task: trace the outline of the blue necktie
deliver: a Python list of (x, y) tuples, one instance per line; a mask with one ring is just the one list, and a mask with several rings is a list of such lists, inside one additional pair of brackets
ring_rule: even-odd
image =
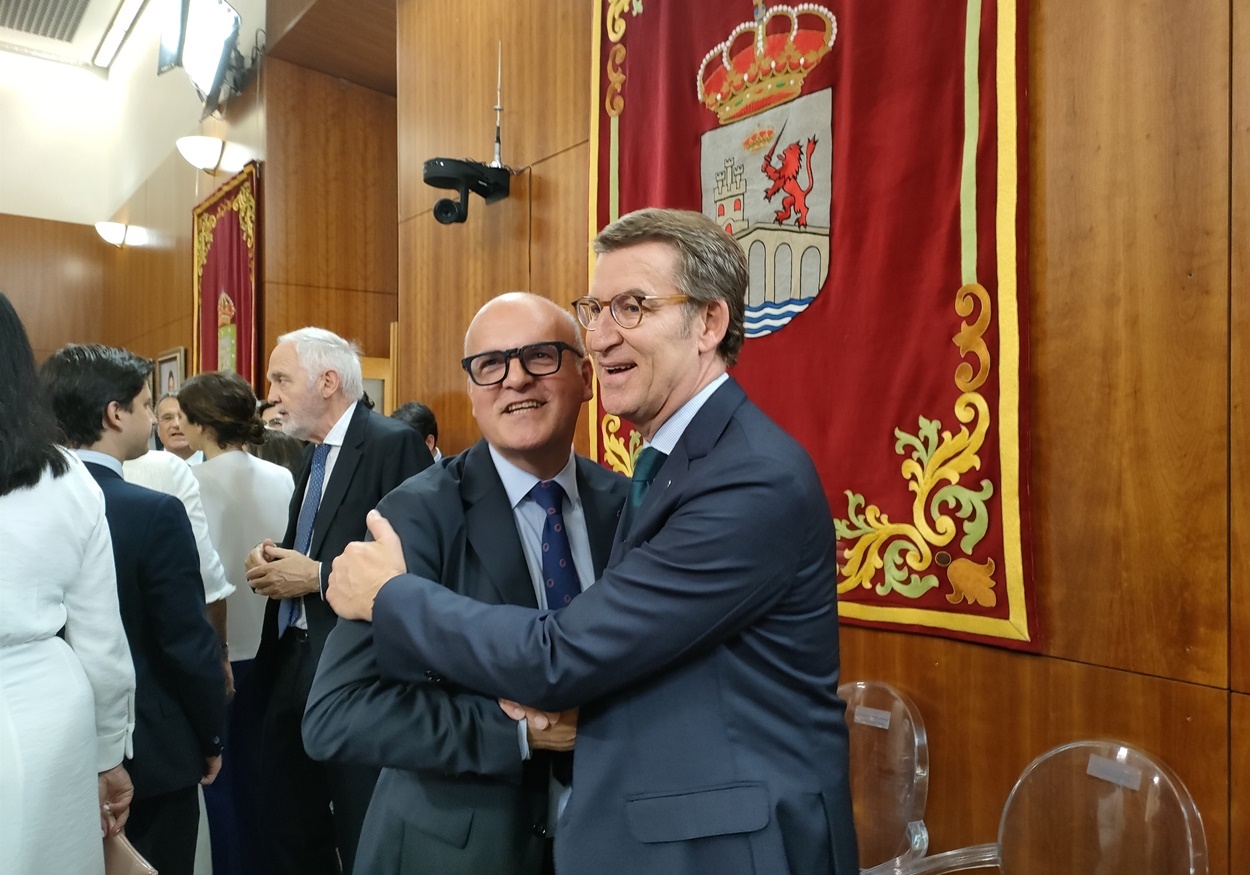
[(620, 532), (622, 540), (628, 535), (635, 516), (643, 502), (653, 480), (668, 455), (649, 446), (643, 448), (635, 461), (631, 482), (626, 504), (622, 514), (622, 520)]
[[(555, 481), (539, 481), (530, 492), (530, 497), (545, 510), (541, 549), (542, 571), (548, 609), (554, 610), (569, 604), (581, 591), (580, 581), (574, 563), (562, 511), (565, 490)], [(552, 752), (550, 756), (553, 776), (560, 784), (567, 787), (571, 783), (573, 752)]]
[(548, 609), (554, 610), (569, 604), (581, 591), (580, 581), (574, 563), (562, 512), (565, 491), (556, 481), (539, 481), (530, 492), (530, 497), (546, 511), (542, 534), (542, 571)]
[[(314, 451), (311, 470), (305, 495), (297, 522), (294, 549), (300, 553), (307, 555), (310, 549), (314, 523), (322, 495), (327, 461), (331, 446), (327, 444), (319, 444)], [(278, 625), (278, 638), (298, 619), (302, 599), (298, 598), (283, 599), (279, 608)]]

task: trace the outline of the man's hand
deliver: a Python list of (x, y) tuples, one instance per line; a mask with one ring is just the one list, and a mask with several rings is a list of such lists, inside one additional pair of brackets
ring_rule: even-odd
[(557, 751), (574, 750), (578, 713), (576, 708), (561, 712), (547, 712), (521, 705), (510, 700), (500, 699), (499, 704), (502, 710), (513, 719), (519, 721), (523, 719), (527, 721), (527, 737), (529, 745), (532, 749), (543, 749)]
[(130, 806), (134, 792), (131, 780), (123, 765), (119, 765), (98, 774), (98, 791), (102, 835), (115, 835), (121, 832), (128, 818)]
[(374, 509), (367, 516), (367, 527), (375, 539), (371, 542), (353, 542), (334, 560), (326, 594), (327, 601), (338, 616), (342, 618), (371, 621), (374, 600), (378, 591), (388, 581), (406, 570), (400, 539), (387, 520)]
[(221, 655), (221, 661), (225, 682), (225, 699), (228, 704), (234, 698), (235, 694), (234, 678), (232, 668), (227, 651), (223, 649)]
[(273, 599), (291, 598), (319, 591), (320, 585), (318, 562), (296, 551), (277, 547), (268, 542), (255, 549), (249, 555), (249, 564), (256, 550), (261, 550), (264, 562), (247, 570), (247, 580), (255, 592)]
[(261, 566), (267, 563), (268, 559), (265, 551), (269, 548), (275, 548), (276, 544), (270, 539), (266, 539), (250, 551), (245, 560), (245, 570), (250, 572), (254, 568)]
[(200, 784), (205, 785), (212, 784), (220, 771), (222, 763), (222, 756), (219, 754), (205, 760), (205, 769)]

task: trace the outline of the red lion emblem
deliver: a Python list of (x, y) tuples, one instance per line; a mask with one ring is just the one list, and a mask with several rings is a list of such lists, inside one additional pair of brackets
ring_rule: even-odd
[[(780, 225), (790, 218), (793, 212), (798, 228), (807, 228), (808, 207), (805, 199), (813, 187), (814, 178), (811, 163), (816, 144), (815, 137), (808, 139), (804, 155), (798, 140), (785, 147), (781, 154), (779, 166), (773, 167), (773, 157), (781, 132), (765, 156), (761, 170), (773, 182), (764, 195), (767, 202), (779, 191), (784, 190), (786, 194), (779, 209), (775, 214), (775, 222)], [(806, 187), (802, 187), (797, 180), (802, 166), (806, 167), (808, 177)]]

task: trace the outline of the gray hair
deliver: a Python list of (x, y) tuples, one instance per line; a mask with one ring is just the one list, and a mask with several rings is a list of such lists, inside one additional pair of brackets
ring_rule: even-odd
[(289, 343), (293, 344), (300, 364), (313, 379), (330, 370), (338, 374), (343, 395), (350, 401), (359, 401), (364, 393), (360, 359), (360, 350), (358, 346), (327, 330), (315, 327), (306, 327), (278, 336), (278, 344)]
[(714, 221), (702, 213), (675, 209), (647, 208), (627, 214), (604, 228), (593, 241), (594, 252), (599, 255), (648, 242), (660, 242), (672, 246), (678, 254), (676, 274), (672, 279), (678, 290), (692, 300), (691, 310), (700, 304), (722, 300), (727, 303), (729, 318), (726, 334), (719, 344), (718, 353), (726, 365), (734, 365), (745, 339), (745, 302), (749, 279), (747, 259), (741, 247)]
[[(571, 345), (579, 356), (586, 357), (586, 352), (581, 327), (572, 311), (563, 307), (546, 297), (531, 292), (519, 291), (511, 291), (502, 293), (493, 298), (479, 309), (479, 314), (487, 307), (496, 301), (507, 298), (520, 300), (531, 299), (549, 307), (567, 324), (572, 341)], [(468, 332), (466, 329), (465, 340), (465, 351), (467, 355)]]

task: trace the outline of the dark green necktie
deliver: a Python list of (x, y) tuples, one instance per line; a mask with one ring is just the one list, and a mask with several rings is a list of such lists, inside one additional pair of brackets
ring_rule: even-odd
[(648, 446), (642, 449), (635, 461), (630, 489), (624, 510), (621, 531), (622, 539), (629, 534), (633, 519), (644, 500), (648, 490), (658, 471), (668, 456), (664, 453)]

